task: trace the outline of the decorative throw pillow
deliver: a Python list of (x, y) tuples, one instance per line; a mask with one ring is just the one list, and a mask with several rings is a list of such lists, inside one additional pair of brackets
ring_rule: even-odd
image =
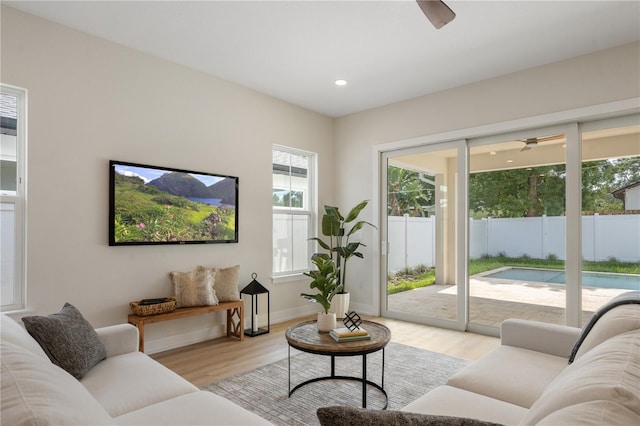
[[(570, 364), (577, 358), (579, 350), (583, 354), (585, 351), (581, 350), (581, 346), (588, 336), (591, 331), (596, 325), (597, 322), (610, 311), (619, 306), (629, 304), (640, 304), (640, 291), (630, 291), (618, 295), (597, 310), (586, 325), (584, 327), (569, 357), (568, 363)], [(609, 331), (609, 337), (621, 332), (635, 328), (633, 324), (629, 323), (619, 323), (616, 331), (613, 332)], [(595, 346), (593, 342), (591, 347)]]
[(240, 295), (238, 287), (239, 281), (239, 271), (240, 265), (235, 265), (235, 266), (224, 268), (215, 268), (215, 282), (214, 286), (221, 302), (232, 301), (240, 301)]
[(240, 265), (234, 265), (236, 266), (225, 268), (207, 268), (203, 266), (198, 266), (197, 271), (209, 271), (214, 274), (214, 289), (220, 302), (235, 301), (240, 301), (240, 295), (238, 287), (239, 281), (239, 271)]
[(170, 276), (172, 280), (174, 288), (174, 296), (176, 299), (176, 307), (185, 307), (217, 305), (219, 301), (214, 288), (214, 275), (212, 271), (199, 268), (191, 272), (170, 272)]
[(82, 378), (88, 371), (101, 361), (107, 358), (106, 349), (95, 330), (76, 308), (66, 302), (62, 309), (57, 313), (46, 316), (28, 316), (22, 318), (25, 328), (40, 345), (51, 361), (78, 379)]
[(445, 425), (454, 426), (499, 426), (499, 424), (470, 418), (443, 416), (388, 410), (381, 410), (367, 409), (345, 406), (332, 406), (330, 407), (322, 407), (317, 409), (317, 416), (321, 426), (373, 426), (384, 425), (407, 426), (441, 426)]

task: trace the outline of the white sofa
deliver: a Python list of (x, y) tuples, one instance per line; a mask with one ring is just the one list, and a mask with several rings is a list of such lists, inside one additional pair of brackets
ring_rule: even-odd
[(0, 327), (1, 397), (1, 409), (0, 424), (5, 425), (249, 425), (269, 425), (267, 421), (224, 398), (198, 388), (138, 350), (138, 331), (133, 325), (125, 324), (95, 329), (107, 349), (107, 358), (100, 362), (79, 380), (52, 363), (38, 344), (21, 325), (6, 315), (2, 315)]
[(602, 315), (586, 335), (575, 355), (575, 360), (569, 364), (568, 360), (582, 330), (577, 328), (516, 319), (504, 321), (501, 328), (501, 345), (450, 378), (447, 384), (431, 391), (405, 407), (400, 411), (434, 415), (470, 418), (507, 425), (640, 425), (640, 304), (624, 304), (611, 309)]
[(582, 329), (532, 321), (513, 319), (505, 321), (501, 327), (501, 345), (450, 378), (447, 384), (433, 389), (398, 411), (382, 411), (340, 406), (319, 408), (317, 414), (322, 426), (356, 426), (390, 424), (435, 426), (448, 425), (468, 426), (509, 425), (585, 426), (640, 425), (640, 291), (623, 294), (624, 304), (616, 300), (594, 315), (594, 320)]

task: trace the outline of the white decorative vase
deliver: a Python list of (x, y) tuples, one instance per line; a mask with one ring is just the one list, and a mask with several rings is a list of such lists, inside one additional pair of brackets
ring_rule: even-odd
[(318, 312), (317, 319), (317, 327), (319, 332), (328, 332), (335, 328), (336, 328), (336, 313), (329, 313), (325, 314), (324, 312)]
[(335, 313), (338, 318), (343, 319), (349, 311), (350, 293), (339, 293), (334, 295), (331, 302), (331, 306), (329, 312)]

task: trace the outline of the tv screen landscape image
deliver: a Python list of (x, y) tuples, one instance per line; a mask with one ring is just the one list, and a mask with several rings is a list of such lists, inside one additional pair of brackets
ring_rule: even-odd
[(110, 172), (109, 233), (109, 245), (196, 244), (221, 243), (238, 243), (238, 177), (145, 165), (111, 160), (109, 164)]

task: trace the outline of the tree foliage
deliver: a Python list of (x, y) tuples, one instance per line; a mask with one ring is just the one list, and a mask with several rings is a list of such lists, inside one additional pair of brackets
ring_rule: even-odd
[(417, 172), (393, 166), (388, 166), (388, 214), (391, 216), (401, 216), (405, 214), (415, 217), (424, 217), (428, 216), (427, 206), (432, 206), (434, 203), (434, 185), (428, 181)]
[[(543, 215), (554, 216), (563, 215), (565, 210), (566, 169), (564, 164), (556, 165), (476, 173), (470, 176), (469, 187), (471, 216), (476, 218), (489, 216), (494, 217), (533, 217)], [(621, 201), (613, 197), (612, 192), (640, 180), (640, 157), (612, 159), (585, 162), (582, 166), (582, 211), (601, 211), (622, 210), (623, 206)]]
[[(554, 216), (564, 215), (566, 196), (566, 168), (564, 164), (474, 173), (469, 176), (469, 199), (470, 217), (476, 218), (489, 217), (534, 217), (543, 215)], [(622, 201), (613, 197), (613, 191), (640, 181), (640, 156), (586, 162), (582, 163), (582, 210), (599, 212), (623, 210)], [(388, 214), (392, 216), (407, 214), (411, 216), (429, 216), (426, 207), (434, 204), (434, 186), (416, 172), (391, 166), (388, 169)]]

